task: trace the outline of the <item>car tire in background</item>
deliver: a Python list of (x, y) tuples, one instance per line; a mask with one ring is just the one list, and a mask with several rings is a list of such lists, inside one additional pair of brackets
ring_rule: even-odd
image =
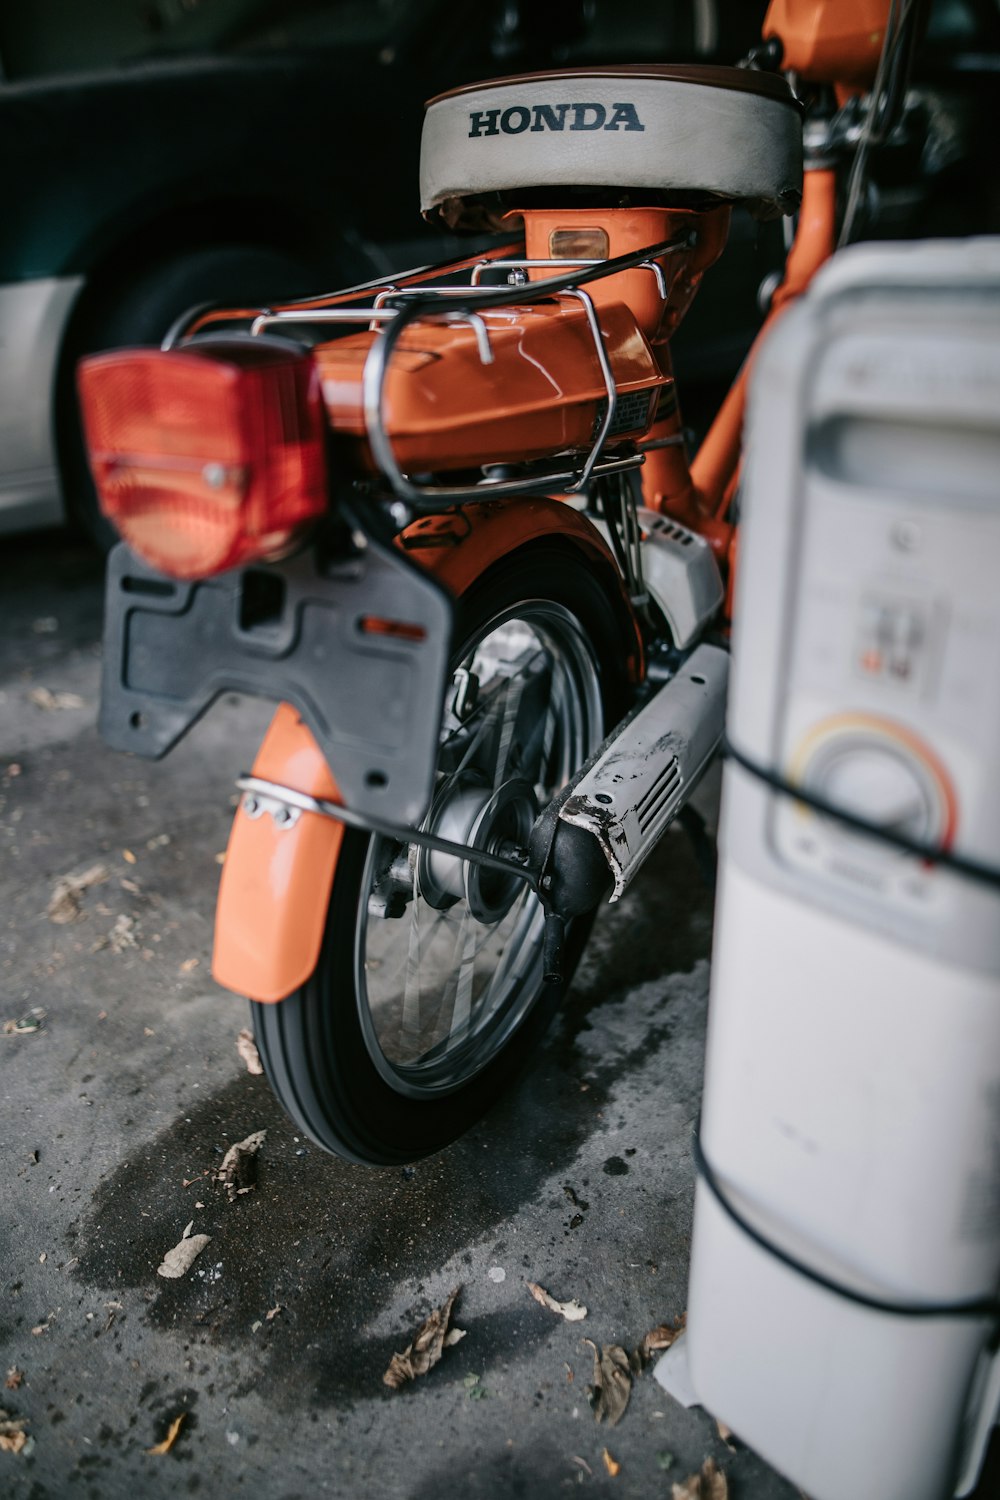
[(105, 553), (118, 540), (115, 530), (100, 512), (84, 445), (75, 382), (76, 365), (85, 355), (116, 348), (159, 345), (176, 320), (186, 311), (206, 302), (235, 307), (277, 302), (323, 290), (317, 273), (289, 254), (268, 247), (221, 245), (174, 254), (150, 264), (127, 279), (108, 280), (85, 290), (68, 332), (62, 357), (57, 396), (57, 425), (61, 475), (66, 508), (70, 517)]

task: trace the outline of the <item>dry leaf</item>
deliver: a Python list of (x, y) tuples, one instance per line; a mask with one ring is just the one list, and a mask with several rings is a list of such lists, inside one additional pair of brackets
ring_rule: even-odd
[(16, 1454), (20, 1452), (29, 1441), (23, 1429), (27, 1422), (27, 1418), (17, 1418), (0, 1407), (0, 1451)]
[(190, 1269), (194, 1261), (211, 1241), (211, 1236), (206, 1234), (190, 1235), (186, 1233), (179, 1243), (165, 1254), (163, 1261), (157, 1269), (157, 1274), (167, 1279), (177, 1279), (183, 1277)]
[(284, 1310), (283, 1304), (276, 1304), (275, 1306), (266, 1312), (265, 1317), (267, 1321), (271, 1321)]
[(5, 1381), (5, 1388), (13, 1390), (19, 1388), (23, 1382), (24, 1376), (23, 1371), (16, 1366), (13, 1366), (8, 1369)]
[(553, 1312), (559, 1314), (568, 1321), (578, 1321), (584, 1319), (587, 1314), (587, 1308), (574, 1299), (562, 1302), (555, 1299), (539, 1285), (529, 1281), (527, 1285), (529, 1291), (536, 1301)]
[(185, 1419), (186, 1413), (182, 1413), (172, 1421), (166, 1436), (163, 1441), (146, 1450), (149, 1455), (161, 1456), (169, 1453), (177, 1439), (182, 1425)]
[(85, 891), (94, 885), (102, 883), (110, 877), (107, 867), (102, 864), (96, 864), (78, 874), (61, 877), (55, 884), (47, 909), (47, 914), (52, 923), (65, 924), (76, 920), (81, 914), (80, 898)]
[(240, 1058), (245, 1064), (248, 1072), (253, 1075), (261, 1075), (264, 1071), (253, 1034), (248, 1028), (244, 1028), (239, 1033), (236, 1044), (236, 1049)]
[(189, 973), (199, 966), (200, 960), (196, 957), (192, 957), (182, 962), (179, 966), (180, 973)]
[(598, 1347), (592, 1340), (584, 1339), (593, 1351), (594, 1361), (593, 1385), (588, 1388), (596, 1422), (607, 1420), (610, 1426), (616, 1425), (624, 1414), (628, 1404), (631, 1390), (631, 1374), (628, 1357), (624, 1349), (615, 1345)]
[(606, 1470), (611, 1477), (616, 1477), (619, 1473), (621, 1468), (621, 1464), (613, 1458), (606, 1446), (602, 1451), (602, 1457)]
[(133, 851), (129, 849), (124, 849), (121, 851), (123, 859), (129, 864), (134, 866), (137, 862), (137, 858)]
[(384, 1384), (397, 1391), (404, 1383), (428, 1372), (441, 1359), (453, 1306), (461, 1289), (460, 1285), (454, 1289), (440, 1308), (434, 1310), (417, 1331), (412, 1341), (402, 1353), (394, 1353), (389, 1366), (383, 1377)]
[(579, 1467), (591, 1477), (593, 1476), (593, 1471), (587, 1462), (581, 1457), (577, 1455), (572, 1455), (570, 1461)]
[(452, 1347), (463, 1339), (466, 1335), (467, 1330), (451, 1327), (444, 1340), (444, 1347)]
[(631, 1363), (635, 1373), (640, 1373), (650, 1361), (654, 1354), (668, 1350), (684, 1330), (686, 1325), (686, 1312), (675, 1318), (673, 1325), (662, 1324), (647, 1332), (634, 1352)]
[(672, 1500), (728, 1500), (728, 1486), (725, 1473), (719, 1470), (711, 1458), (706, 1458), (700, 1471), (687, 1477), (683, 1482), (672, 1484)]
[(235, 1201), (236, 1197), (252, 1190), (256, 1182), (258, 1153), (266, 1138), (266, 1130), (259, 1130), (229, 1148), (214, 1178), (225, 1192), (230, 1202)]
[(53, 711), (67, 709), (77, 709), (85, 707), (85, 700), (75, 693), (64, 691), (53, 691), (43, 686), (30, 689), (28, 694), (29, 700), (38, 707), (47, 711)]
[(116, 918), (111, 930), (93, 945), (91, 951), (96, 952), (106, 949), (117, 955), (131, 948), (136, 948), (138, 944), (135, 932), (137, 925), (135, 918), (123, 913)]

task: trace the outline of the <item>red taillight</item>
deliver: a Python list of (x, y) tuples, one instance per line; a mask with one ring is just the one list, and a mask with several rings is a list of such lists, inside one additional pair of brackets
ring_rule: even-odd
[(161, 571), (180, 578), (203, 577), (283, 552), (297, 531), (326, 510), (325, 417), (318, 374), (310, 356), (249, 340), (165, 351), (143, 349), (94, 356), (80, 363), (78, 382), (85, 435), (101, 509), (134, 551)]

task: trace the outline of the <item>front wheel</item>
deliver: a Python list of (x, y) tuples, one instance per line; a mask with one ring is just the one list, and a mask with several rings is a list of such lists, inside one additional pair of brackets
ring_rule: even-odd
[[(544, 981), (542, 951), (544, 912), (524, 881), (384, 838), (347, 832), (338, 860), (323, 947), (315, 972), (299, 991), (278, 1004), (251, 1006), (259, 1048), (272, 1088), (295, 1122), (323, 1148), (357, 1162), (388, 1165), (415, 1159), (444, 1147), (477, 1120), (541, 1036), (563, 988)], [(446, 839), (496, 851), (523, 845), (536, 815), (591, 753), (626, 707), (625, 648), (618, 619), (598, 579), (579, 555), (549, 545), (516, 553), (485, 575), (457, 602), (456, 651), (441, 729), (433, 802), (423, 826)], [(582, 918), (568, 936), (567, 973), (579, 955), (589, 923)]]

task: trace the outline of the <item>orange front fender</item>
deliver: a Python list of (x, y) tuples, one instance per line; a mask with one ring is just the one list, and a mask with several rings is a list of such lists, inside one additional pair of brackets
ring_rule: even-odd
[[(235, 818), (226, 855), (216, 915), (213, 975), (220, 984), (262, 1002), (280, 1001), (302, 985), (315, 968), (321, 948), (333, 879), (343, 836), (343, 824), (306, 811), (292, 828), (279, 828), (269, 813), (251, 820), (241, 806)], [(585, 552), (593, 566), (606, 574), (609, 589), (620, 606), (624, 630), (629, 631), (634, 676), (640, 672), (641, 644), (613, 558), (597, 531), (570, 506), (550, 498), (483, 503), (462, 512), (416, 520), (400, 537), (407, 552), (457, 596), (508, 554), (530, 543), (557, 538)], [(293, 708), (280, 705), (254, 762), (253, 775), (325, 800), (342, 801), (331, 770), (311, 733)]]

